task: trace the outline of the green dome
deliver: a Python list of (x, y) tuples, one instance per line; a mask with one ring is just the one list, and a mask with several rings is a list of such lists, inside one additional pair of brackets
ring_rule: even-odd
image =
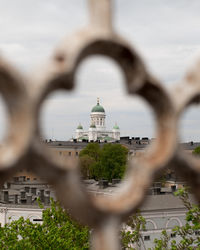
[(78, 129), (83, 129), (82, 125), (80, 123), (77, 128)]
[(91, 112), (105, 112), (104, 108), (99, 104), (99, 98), (97, 101), (97, 105), (92, 108)]
[(119, 127), (116, 123), (113, 128), (114, 129), (119, 129)]

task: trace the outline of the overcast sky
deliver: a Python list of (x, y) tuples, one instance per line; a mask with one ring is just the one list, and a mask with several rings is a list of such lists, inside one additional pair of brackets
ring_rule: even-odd
[[(114, 24), (117, 31), (130, 41), (139, 52), (145, 61), (150, 71), (162, 81), (166, 88), (172, 88), (184, 75), (187, 68), (200, 50), (200, 0), (161, 0), (116, 0), (114, 8)], [(41, 125), (43, 129), (44, 137), (63, 140), (67, 140), (74, 135), (75, 129), (80, 122), (86, 130), (89, 126), (89, 117), (91, 109), (96, 103), (96, 98), (100, 97), (100, 102), (106, 110), (106, 125), (110, 130), (116, 121), (121, 128), (121, 135), (148, 137), (154, 137), (154, 120), (150, 109), (141, 99), (128, 96), (124, 88), (122, 75), (118, 68), (111, 60), (101, 57), (92, 57), (83, 62), (78, 71), (76, 82), (76, 88), (73, 92), (53, 94), (46, 102), (41, 112)], [(30, 71), (48, 57), (60, 40), (76, 31), (87, 24), (88, 18), (87, 0), (50, 0), (46, 1), (32, 0), (0, 0), (0, 52), (14, 63), (16, 67), (24, 71)], [(183, 141), (200, 141), (200, 109), (196, 107), (185, 114), (181, 122), (181, 135)], [(2, 103), (0, 111), (0, 136), (6, 127), (4, 107)]]

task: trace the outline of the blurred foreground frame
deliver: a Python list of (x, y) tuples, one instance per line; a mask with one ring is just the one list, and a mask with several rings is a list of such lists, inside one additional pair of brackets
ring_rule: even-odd
[[(198, 201), (200, 201), (200, 194), (199, 190), (200, 182), (200, 160), (191, 156), (186, 155), (179, 147), (179, 142), (177, 126), (180, 117), (188, 106), (200, 102), (200, 65), (198, 61), (181, 82), (169, 92), (163, 86), (147, 69), (141, 57), (131, 45), (115, 31), (112, 22), (112, 16), (113, 4), (111, 0), (88, 0), (90, 19), (88, 26), (62, 41), (58, 46), (44, 65), (38, 67), (37, 71), (27, 76), (19, 72), (4, 58), (0, 57), (0, 90), (8, 110), (9, 124), (6, 136), (0, 149), (0, 179), (1, 185), (19, 169), (27, 168), (47, 181), (54, 186), (58, 197), (64, 207), (69, 210), (73, 217), (92, 228), (91, 243), (92, 249), (116, 250), (120, 248), (119, 235), (120, 225), (141, 205), (145, 198), (146, 191), (153, 181), (156, 175), (167, 168), (175, 168), (180, 175), (189, 176), (188, 182), (191, 186)], [(124, 81), (128, 94), (133, 96), (137, 95), (144, 99), (153, 109), (156, 117), (156, 140), (150, 146), (144, 156), (130, 159), (127, 173), (119, 192), (110, 197), (100, 197), (88, 194), (81, 181), (78, 165), (77, 161), (70, 161), (63, 163), (57, 156), (53, 156), (48, 148), (41, 140), (41, 130), (39, 124), (39, 117), (41, 106), (48, 95), (57, 90), (71, 91), (75, 85), (74, 81), (78, 65), (90, 55), (104, 55), (114, 60), (119, 66), (124, 76)]]

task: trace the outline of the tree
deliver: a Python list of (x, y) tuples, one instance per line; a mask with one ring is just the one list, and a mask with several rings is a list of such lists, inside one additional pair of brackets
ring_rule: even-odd
[[(146, 222), (145, 218), (141, 215), (139, 211), (137, 213), (129, 217), (128, 221), (126, 223), (123, 227), (121, 231), (121, 236), (122, 248), (125, 249), (140, 249), (142, 244), (145, 249), (142, 235), (142, 231), (145, 231), (146, 229)], [(137, 248), (133, 248), (134, 245)]]
[(192, 154), (196, 156), (200, 156), (200, 146), (196, 147), (193, 151)]
[(89, 249), (89, 231), (87, 227), (80, 226), (77, 222), (73, 221), (67, 213), (62, 209), (58, 203), (51, 200), (51, 207), (44, 210), (42, 216), (43, 220), (42, 224), (37, 223), (33, 223), (28, 219), (25, 220), (23, 217), (17, 220), (5, 225), (4, 227), (0, 227), (0, 249), (52, 249)]
[(101, 151), (100, 145), (97, 143), (90, 143), (82, 150), (81, 151), (79, 155), (81, 157), (85, 155), (89, 156), (95, 160), (97, 162), (99, 160)]
[(102, 148), (96, 143), (89, 143), (80, 153), (80, 158), (82, 175), (85, 177), (98, 179), (106, 179), (110, 181), (114, 178), (122, 178), (124, 174), (126, 167), (127, 160), (128, 150), (127, 148), (119, 144), (105, 144)]
[(85, 180), (86, 179), (93, 177), (95, 175), (94, 172), (96, 162), (95, 159), (88, 155), (82, 155), (80, 158), (80, 164), (82, 176)]
[(127, 161), (128, 149), (123, 146), (119, 144), (105, 144), (102, 149), (101, 155), (99, 163), (100, 167), (101, 166), (103, 178), (104, 178), (110, 181), (115, 178), (119, 178), (120, 180), (123, 176), (126, 168)]
[(94, 178), (96, 179), (98, 175), (98, 173), (96, 172), (98, 168), (96, 165), (98, 164), (100, 157), (101, 153), (101, 149), (99, 144), (97, 143), (90, 143), (80, 152), (79, 156), (80, 160), (80, 165), (81, 171), (83, 178)]

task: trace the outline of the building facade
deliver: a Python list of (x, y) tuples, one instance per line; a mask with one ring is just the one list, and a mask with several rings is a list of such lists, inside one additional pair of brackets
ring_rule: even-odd
[(116, 124), (114, 125), (112, 130), (107, 130), (105, 121), (106, 117), (105, 111), (103, 107), (104, 106), (100, 106), (99, 99), (97, 99), (97, 104), (92, 108), (90, 116), (90, 126), (88, 130), (84, 132), (83, 125), (79, 124), (76, 130), (75, 136), (75, 140), (81, 142), (87, 141), (88, 142), (97, 142), (95, 141), (104, 142), (113, 142), (120, 141), (120, 130), (118, 125)]
[[(141, 250), (150, 249), (154, 249), (154, 240), (160, 238), (162, 230), (166, 230), (171, 240), (176, 240), (178, 243), (181, 239), (180, 236), (175, 234), (172, 229), (176, 226), (182, 226), (186, 224), (185, 218), (187, 210), (181, 200), (177, 197), (173, 195), (172, 188), (170, 193), (166, 193), (153, 195), (147, 195), (145, 201), (140, 208), (140, 212), (146, 221), (146, 228), (141, 234), (139, 245), (134, 244), (131, 246)], [(9, 188), (7, 184), (2, 194), (1, 193), (0, 210), (0, 222), (2, 226), (20, 218), (21, 216), (29, 220), (34, 223), (42, 223), (42, 209), (37, 206), (33, 199), (29, 199), (31, 194), (32, 198), (36, 194), (44, 201), (45, 208), (49, 208), (49, 198), (47, 203), (45, 202), (47, 195), (40, 191), (45, 190), (44, 183), (36, 183), (28, 181), (24, 182), (24, 181), (19, 180), (9, 184)], [(119, 189), (121, 184), (119, 183), (112, 184), (102, 187), (99, 183), (94, 180), (85, 180), (84, 183), (89, 193), (100, 196), (100, 195), (109, 197), (115, 194)], [(190, 196), (189, 198), (191, 203), (195, 203), (194, 197)], [(53, 192), (47, 194), (55, 199), (56, 199)], [(12, 198), (18, 194), (18, 199), (16, 204), (16, 199)], [(124, 224), (125, 230), (132, 230), (130, 229)], [(199, 234), (199, 230), (194, 233), (197, 237)], [(9, 193), (5, 198), (5, 191)], [(34, 187), (34, 193), (32, 192)], [(40, 192), (37, 194), (37, 190)]]

